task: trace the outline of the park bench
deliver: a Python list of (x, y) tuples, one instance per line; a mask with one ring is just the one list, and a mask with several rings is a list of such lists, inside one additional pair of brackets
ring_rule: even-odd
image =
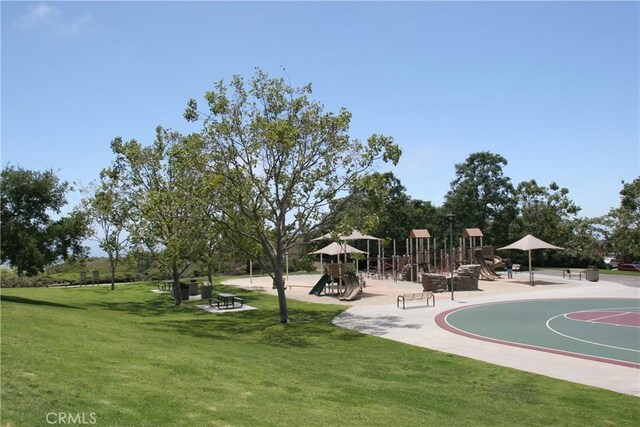
[(398, 295), (397, 300), (397, 307), (400, 308), (400, 302), (402, 302), (402, 309), (405, 309), (405, 305), (406, 301), (411, 301), (426, 300), (428, 307), (430, 299), (435, 307), (435, 297), (433, 292), (423, 292), (406, 294)]
[(569, 269), (562, 271), (563, 277), (563, 279), (567, 277), (570, 279), (574, 276), (578, 275), (579, 280), (582, 280), (583, 273), (586, 277), (586, 270), (580, 270), (578, 271), (574, 269), (573, 272)]

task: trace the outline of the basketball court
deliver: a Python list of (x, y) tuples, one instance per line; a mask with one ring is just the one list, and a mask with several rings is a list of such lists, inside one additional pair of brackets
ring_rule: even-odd
[(488, 342), (512, 346), (631, 367), (640, 368), (640, 299), (593, 298), (582, 299), (550, 299), (491, 303), (451, 309), (436, 316), (436, 322), (441, 328), (460, 335)]

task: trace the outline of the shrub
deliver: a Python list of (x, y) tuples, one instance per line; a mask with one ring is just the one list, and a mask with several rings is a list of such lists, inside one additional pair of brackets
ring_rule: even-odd
[(39, 275), (32, 278), (32, 286), (35, 287), (47, 287), (52, 285), (56, 282), (54, 280), (51, 276), (43, 275)]
[(317, 271), (316, 267), (313, 260), (311, 256), (302, 256), (293, 260), (292, 266), (294, 271), (303, 271), (312, 273)]
[(169, 275), (166, 271), (155, 268), (150, 268), (146, 273), (146, 277), (150, 280), (166, 280), (171, 279)]
[(13, 288), (30, 287), (34, 287), (33, 283), (32, 278), (24, 276), (17, 276), (15, 275), (11, 276), (9, 275), (5, 277), (3, 274), (0, 284), (2, 288)]

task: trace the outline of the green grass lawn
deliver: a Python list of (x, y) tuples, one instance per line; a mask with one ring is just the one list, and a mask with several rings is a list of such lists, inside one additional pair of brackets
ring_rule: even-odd
[(107, 287), (71, 288), (3, 289), (1, 312), (1, 426), (47, 426), (47, 413), (85, 414), (85, 421), (100, 426), (378, 426), (549, 425), (586, 426), (640, 426), (639, 399), (633, 397), (505, 368), (361, 334), (334, 326), (330, 321), (345, 307), (289, 301), (291, 324), (279, 324), (276, 298), (267, 295), (232, 289), (258, 310), (214, 315), (197, 309), (193, 301), (175, 309), (169, 297), (149, 292), (153, 284), (128, 284), (111, 291)]

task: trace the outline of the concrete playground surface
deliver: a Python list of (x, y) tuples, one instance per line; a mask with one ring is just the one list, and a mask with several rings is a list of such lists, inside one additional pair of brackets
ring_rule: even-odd
[[(453, 292), (453, 300), (450, 292), (436, 293), (436, 306), (427, 306), (425, 301), (409, 302), (406, 310), (396, 307), (397, 295), (422, 291), (422, 284), (416, 283), (366, 278), (366, 285), (359, 299), (349, 302), (339, 301), (337, 297), (308, 295), (310, 291), (321, 275), (290, 275), (286, 281), (288, 298), (317, 303), (342, 304), (351, 306), (333, 321), (336, 325), (369, 334), (413, 345), (467, 357), (499, 365), (640, 397), (640, 369), (576, 357), (480, 340), (450, 332), (437, 325), (436, 318), (440, 313), (458, 308), (490, 303), (547, 299), (616, 298), (640, 300), (640, 286), (629, 286), (607, 281), (591, 282), (536, 273), (536, 287), (528, 284), (528, 274), (514, 274), (514, 279), (503, 278), (493, 281), (479, 281), (479, 291)], [(271, 278), (267, 276), (227, 280), (224, 284), (276, 295)]]

